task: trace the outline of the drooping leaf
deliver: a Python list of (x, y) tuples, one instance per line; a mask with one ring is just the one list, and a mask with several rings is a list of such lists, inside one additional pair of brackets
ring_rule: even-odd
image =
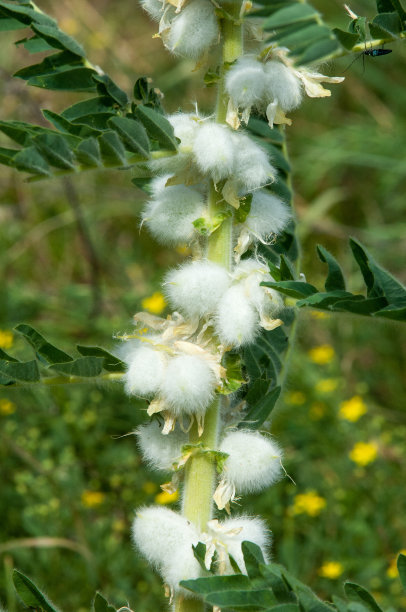
[(346, 289), (344, 277), (341, 269), (338, 263), (334, 257), (321, 245), (317, 245), (317, 252), (320, 259), (323, 263), (327, 263), (328, 267), (328, 274), (327, 278), (325, 282), (325, 287), (326, 291), (344, 290)]
[(93, 78), (96, 82), (98, 91), (101, 96), (108, 96), (114, 100), (120, 107), (125, 107), (128, 103), (128, 98), (126, 93), (120, 88), (114, 82), (108, 75), (104, 74), (100, 75), (101, 74), (94, 73)]
[(266, 286), (275, 289), (288, 296), (298, 299), (310, 296), (317, 293), (317, 289), (312, 285), (308, 283), (300, 281), (282, 281), (278, 282), (265, 282), (261, 283), (262, 286)]
[(89, 378), (96, 377), (100, 375), (103, 369), (104, 359), (103, 357), (85, 356), (73, 360), (73, 361), (52, 364), (48, 367), (56, 371), (65, 375)]
[(58, 612), (57, 608), (51, 603), (44, 593), (42, 593), (38, 587), (26, 576), (22, 573), (15, 569), (13, 570), (13, 580), (14, 586), (19, 596), (25, 605), (32, 609), (41, 611), (42, 612)]
[(251, 429), (255, 430), (259, 429), (268, 418), (276, 404), (281, 392), (281, 387), (277, 386), (268, 393), (251, 407), (246, 415), (245, 415), (243, 420), (239, 423), (238, 428), (243, 429)]
[(81, 355), (86, 356), (102, 357), (104, 361), (103, 362), (103, 368), (108, 371), (113, 372), (125, 372), (125, 364), (118, 358), (109, 353), (108, 351), (100, 347), (91, 346), (87, 346), (77, 345), (77, 350)]
[(23, 3), (16, 4), (15, 2), (8, 2), (1, 0), (0, 3), (0, 7), (3, 13), (25, 25), (29, 25), (33, 22), (36, 24), (40, 24), (50, 26), (57, 27), (57, 23), (54, 19), (37, 9), (33, 3), (26, 1)]
[(81, 57), (86, 56), (82, 46), (75, 40), (64, 32), (58, 29), (57, 27), (44, 24), (32, 24), (32, 29), (35, 33), (43, 38), (50, 45), (55, 48), (68, 51)]
[(347, 581), (344, 585), (344, 590), (347, 597), (352, 600), (359, 601), (365, 605), (372, 612), (382, 612), (382, 609), (377, 603), (371, 594), (363, 587), (355, 583)]
[(46, 363), (50, 364), (68, 362), (72, 361), (73, 359), (70, 355), (52, 345), (40, 334), (32, 327), (26, 324), (20, 324), (15, 327), (15, 330), (25, 338), (35, 350), (36, 354), (40, 356)]
[(35, 360), (25, 362), (0, 360), (0, 376), (8, 381), (18, 381), (30, 383), (39, 381), (40, 375), (37, 363)]

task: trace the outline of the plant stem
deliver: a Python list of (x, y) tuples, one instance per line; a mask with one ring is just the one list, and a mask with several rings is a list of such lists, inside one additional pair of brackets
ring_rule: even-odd
[[(196, 454), (189, 461), (186, 467), (183, 497), (183, 515), (196, 525), (203, 532), (212, 515), (212, 498), (215, 473), (215, 467), (212, 460), (203, 454)], [(242, 53), (242, 29), (239, 20), (240, 2), (233, 2), (223, 6), (225, 10), (232, 16), (233, 20), (223, 18), (221, 22), (223, 49), (223, 65), (217, 93), (216, 110), (216, 122), (225, 124), (228, 100), (224, 88), (224, 76), (229, 63), (237, 59)], [(220, 227), (209, 237), (207, 248), (207, 258), (212, 261), (230, 270), (232, 261), (232, 217), (224, 220)], [(221, 397), (217, 397), (207, 411), (205, 417), (204, 431), (199, 439), (196, 424), (192, 429), (190, 435), (190, 444), (201, 442), (205, 447), (217, 449)], [(176, 598), (174, 612), (203, 612), (205, 603), (199, 600), (185, 599), (181, 595)], [(209, 214), (213, 216), (222, 210), (223, 206), (221, 190), (217, 191), (215, 186), (212, 182), (208, 199)]]

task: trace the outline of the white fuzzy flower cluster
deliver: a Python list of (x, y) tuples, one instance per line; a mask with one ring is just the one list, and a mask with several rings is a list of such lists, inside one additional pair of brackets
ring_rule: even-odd
[(208, 0), (190, 0), (184, 7), (185, 1), (171, 2), (164, 0), (141, 0), (142, 7), (154, 20), (159, 22), (159, 34), (166, 48), (176, 55), (197, 60), (219, 39), (219, 27), (213, 4)]
[(204, 573), (194, 555), (192, 547), (197, 545), (199, 541), (206, 544), (206, 555), (205, 564), (209, 570), (215, 551), (218, 555), (220, 573), (234, 573), (228, 554), (233, 557), (242, 573), (247, 574), (241, 547), (242, 541), (251, 541), (258, 545), (267, 560), (267, 550), (270, 540), (270, 535), (263, 521), (257, 518), (243, 517), (236, 517), (220, 522), (216, 520), (209, 521), (205, 532), (201, 532), (184, 517), (169, 509), (160, 507), (146, 507), (138, 510), (132, 529), (133, 540), (137, 548), (141, 553), (160, 573), (164, 581), (169, 587), (172, 595), (181, 592), (188, 597), (192, 597), (191, 593), (186, 591), (178, 585), (181, 580), (198, 578)]
[(344, 77), (328, 77), (304, 67), (295, 67), (293, 62), (287, 55), (287, 49), (270, 47), (267, 52), (261, 54), (264, 58), (264, 62), (253, 55), (241, 56), (229, 70), (226, 77), (226, 90), (230, 97), (227, 122), (236, 129), (239, 125), (239, 110), (242, 115), (242, 121), (247, 123), (252, 109), (265, 114), (271, 128), (274, 124), (291, 124), (291, 120), (287, 118), (285, 113), (293, 110), (299, 106), (302, 100), (304, 90), (309, 97), (323, 97), (331, 95), (330, 91), (322, 87), (320, 83), (324, 81), (332, 83), (340, 83)]
[(187, 263), (167, 274), (164, 287), (171, 306), (188, 318), (204, 317), (210, 321), (223, 346), (228, 349), (242, 346), (253, 342), (261, 326), (269, 330), (281, 325), (282, 321), (274, 316), (281, 310), (283, 303), (279, 293), (260, 285), (261, 282), (273, 280), (266, 265), (254, 259), (247, 259), (236, 265), (232, 273), (228, 274), (224, 268), (212, 262), (201, 260)]
[(226, 508), (229, 513), (229, 503), (235, 499), (236, 495), (259, 492), (277, 482), (282, 477), (282, 451), (274, 441), (258, 432), (240, 430), (227, 433), (221, 443), (219, 450), (228, 455), (220, 478), (220, 482), (213, 497), (219, 509)]

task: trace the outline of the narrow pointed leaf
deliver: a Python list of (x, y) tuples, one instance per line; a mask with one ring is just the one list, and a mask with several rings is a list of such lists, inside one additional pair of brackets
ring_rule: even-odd
[(14, 166), (14, 158), (19, 151), (19, 150), (0, 147), (0, 163), (6, 165), (10, 166)]
[(236, 574), (238, 575), (218, 576), (212, 576), (200, 578), (193, 580), (185, 580), (180, 582), (181, 586), (196, 593), (203, 595), (224, 590), (230, 591), (231, 590), (240, 590), (246, 588), (248, 591), (251, 587), (251, 583), (247, 575)]
[(177, 142), (174, 135), (173, 127), (163, 115), (152, 109), (143, 105), (139, 105), (135, 110), (135, 114), (136, 116), (144, 126), (150, 138), (154, 139), (163, 147), (169, 150), (176, 151), (177, 149)]
[[(77, 67), (70, 67), (65, 70), (52, 74), (35, 76), (28, 78), (28, 84), (32, 86), (38, 87), (51, 90), (67, 91), (88, 92), (95, 91), (95, 84), (92, 78), (94, 74), (94, 70), (89, 68), (79, 66)], [(21, 76), (17, 72), (15, 76)]]
[(37, 363), (35, 360), (24, 362), (11, 361), (11, 362), (1, 360), (0, 363), (0, 375), (5, 378), (13, 381), (32, 382), (36, 382), (40, 379), (40, 375)]
[(32, 327), (26, 324), (20, 324), (15, 327), (15, 330), (27, 340), (34, 349), (36, 353), (40, 356), (49, 364), (73, 361), (72, 357), (63, 351), (57, 348), (50, 343), (39, 333)]
[(276, 404), (281, 392), (281, 387), (277, 386), (257, 402), (248, 412), (238, 426), (239, 429), (248, 429), (257, 430), (268, 418)]
[(80, 143), (75, 151), (75, 154), (79, 162), (85, 166), (93, 167), (102, 166), (100, 147), (98, 142), (96, 138), (91, 137), (84, 140)]
[(70, 376), (76, 376), (89, 378), (98, 376), (102, 372), (104, 360), (102, 357), (97, 357), (88, 356), (84, 357), (81, 357), (69, 362), (54, 364), (49, 367), (63, 374)]
[[(52, 46), (43, 39), (38, 36), (34, 36), (32, 37), (23, 39), (16, 42), (15, 45), (18, 46), (22, 45), (30, 53), (35, 53), (53, 50), (55, 48)], [(0, 23), (0, 29), (1, 27), (1, 21)]]
[(106, 95), (112, 99), (117, 104), (121, 107), (125, 107), (128, 103), (128, 98), (126, 93), (120, 88), (116, 84), (107, 74), (100, 75), (96, 73), (93, 76), (94, 81), (96, 81), (97, 85), (97, 89), (101, 96), (105, 96)]
[(57, 24), (55, 20), (37, 9), (34, 5), (29, 2), (24, 2), (24, 4), (17, 4), (14, 2), (7, 2), (2, 0), (0, 3), (0, 7), (4, 13), (26, 25), (29, 25), (33, 22), (37, 24), (42, 24), (57, 27)]
[(106, 96), (97, 96), (74, 104), (64, 110), (61, 114), (64, 118), (72, 122), (78, 121), (83, 117), (100, 113), (103, 114), (110, 113), (114, 115), (116, 111), (112, 108), (112, 99)]
[(93, 346), (84, 346), (78, 345), (77, 348), (78, 351), (81, 355), (86, 356), (103, 357), (103, 368), (108, 371), (115, 372), (125, 372), (125, 364), (118, 358), (109, 353), (108, 351), (102, 348)]
[(27, 607), (44, 612), (58, 612), (58, 610), (31, 580), (26, 576), (14, 568), (13, 577), (14, 586), (19, 596)]
[(270, 17), (266, 19), (262, 27), (265, 30), (272, 30), (301, 21), (314, 19), (320, 15), (314, 8), (307, 4), (297, 3), (293, 5), (288, 6), (277, 11)]
[(320, 259), (323, 263), (327, 263), (328, 267), (328, 274), (327, 278), (325, 282), (325, 287), (326, 291), (344, 290), (346, 289), (344, 277), (340, 266), (336, 260), (329, 252), (329, 251), (322, 246), (317, 244), (317, 252)]
[(261, 283), (262, 286), (266, 286), (277, 290), (284, 294), (297, 299), (307, 297), (313, 294), (317, 293), (317, 289), (312, 285), (308, 283), (300, 281), (281, 281), (279, 282), (267, 282)]
[(34, 138), (33, 142), (36, 147), (49, 164), (60, 169), (73, 169), (75, 164), (75, 159), (74, 155), (65, 139), (62, 135), (56, 133), (54, 134), (42, 134)]
[(41, 24), (32, 24), (32, 29), (35, 33), (43, 38), (50, 45), (55, 48), (69, 51), (74, 54), (84, 58), (85, 54), (83, 47), (75, 40), (57, 27)]
[(260, 564), (264, 564), (265, 562), (262, 551), (261, 551), (260, 547), (252, 542), (246, 541), (242, 541), (241, 547), (248, 576), (251, 580), (261, 577)]
[(110, 131), (102, 134), (98, 139), (98, 141), (103, 161), (107, 166), (126, 166), (127, 164), (124, 146), (115, 131)]
[(382, 612), (382, 609), (377, 603), (371, 594), (363, 587), (355, 583), (350, 582), (346, 581), (344, 585), (344, 590), (347, 597), (352, 600), (359, 601), (365, 605), (372, 612)]
[(51, 173), (48, 163), (46, 161), (34, 146), (30, 146), (16, 154), (14, 158), (14, 164), (17, 169), (31, 173), (45, 176), (49, 176)]
[(96, 612), (116, 612), (116, 609), (110, 604), (108, 602), (100, 592), (97, 592), (94, 599), (93, 604), (93, 611)]
[(117, 132), (128, 150), (132, 152), (137, 153), (147, 160), (149, 156), (149, 140), (146, 131), (142, 124), (135, 120), (124, 117), (114, 117), (108, 120), (108, 125)]
[(326, 58), (332, 54), (339, 48), (339, 44), (337, 40), (331, 36), (322, 39), (309, 45), (304, 52), (300, 56), (298, 60), (296, 60), (296, 64), (301, 65), (311, 63), (322, 60), (324, 58)]

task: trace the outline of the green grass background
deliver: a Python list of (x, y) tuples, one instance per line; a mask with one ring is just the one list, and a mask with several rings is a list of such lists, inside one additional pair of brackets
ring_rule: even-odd
[[(406, 495), (404, 481), (406, 422), (405, 378), (406, 334), (401, 324), (345, 315), (317, 319), (305, 311), (302, 316), (284, 397), (275, 413), (272, 430), (285, 451), (284, 465), (289, 476), (263, 495), (244, 500), (241, 508), (265, 516), (274, 535), (273, 557), (326, 598), (341, 591), (342, 580), (348, 578), (369, 587), (380, 602), (400, 609), (406, 606), (398, 581), (387, 573), (396, 552), (406, 547)], [(85, 385), (0, 391), (0, 399), (13, 402), (13, 414), (0, 414), (0, 599), (10, 612), (20, 609), (9, 580), (13, 565), (29, 575), (65, 610), (86, 611), (97, 587), (118, 606), (128, 604), (138, 612), (152, 612), (166, 607), (159, 580), (132, 548), (129, 532), (135, 507), (153, 502), (161, 480), (142, 466), (132, 436), (122, 437), (146, 418), (145, 405), (128, 399), (118, 385)], [(138, 228), (143, 194), (131, 185), (129, 173), (117, 171), (87, 173), (77, 177), (26, 184), (21, 174), (0, 167), (0, 329), (7, 330), (22, 321), (32, 324), (58, 346), (70, 350), (76, 343), (114, 346), (113, 334), (130, 328), (132, 314), (141, 309), (141, 300), (156, 291), (165, 270), (183, 260), (183, 256), (158, 245)], [(399, 41), (389, 56), (357, 60), (346, 73), (343, 85), (331, 85), (332, 98), (306, 101), (294, 114), (288, 137), (296, 193), (295, 202), (303, 245), (303, 269), (309, 282), (321, 287), (324, 270), (315, 253), (315, 244), (322, 243), (340, 259), (353, 292), (363, 285), (349, 254), (347, 236), (357, 236), (384, 266), (404, 282), (405, 222), (406, 51)], [(202, 111), (210, 112), (214, 91), (201, 87), (201, 70), (189, 75), (193, 64), (172, 59), (152, 36), (154, 28), (133, 1), (43, 0), (39, 6), (58, 18), (61, 26), (85, 45), (93, 62), (102, 66), (129, 93), (137, 77), (148, 74), (165, 94), (165, 108), (191, 110), (196, 99)], [(31, 88), (10, 77), (15, 70), (31, 63), (27, 53), (11, 44), (21, 33), (2, 33), (0, 43), (1, 117), (45, 123), (38, 109), (49, 108), (57, 112), (71, 102), (68, 95)], [(295, 497), (312, 489), (327, 502), (317, 516), (291, 513)], [(361, 440), (378, 446), (377, 460), (361, 468), (348, 457), (353, 445)], [(360, 394), (368, 412), (354, 424), (339, 418), (340, 403)], [(313, 2), (331, 24), (345, 28), (348, 22), (340, 1)], [(326, 344), (334, 347), (334, 358), (326, 365), (313, 364), (308, 353), (312, 347)], [(342, 564), (342, 575), (337, 579), (322, 578), (318, 571), (328, 560)], [(83, 491), (102, 491), (103, 501), (91, 509), (82, 503)], [(322, 68), (327, 74), (342, 75), (352, 58), (344, 58)], [(350, 7), (359, 14), (373, 15), (374, 1), (354, 2)], [(318, 391), (317, 382), (334, 378), (337, 388), (328, 394)], [(15, 351), (23, 350), (15, 340)]]

